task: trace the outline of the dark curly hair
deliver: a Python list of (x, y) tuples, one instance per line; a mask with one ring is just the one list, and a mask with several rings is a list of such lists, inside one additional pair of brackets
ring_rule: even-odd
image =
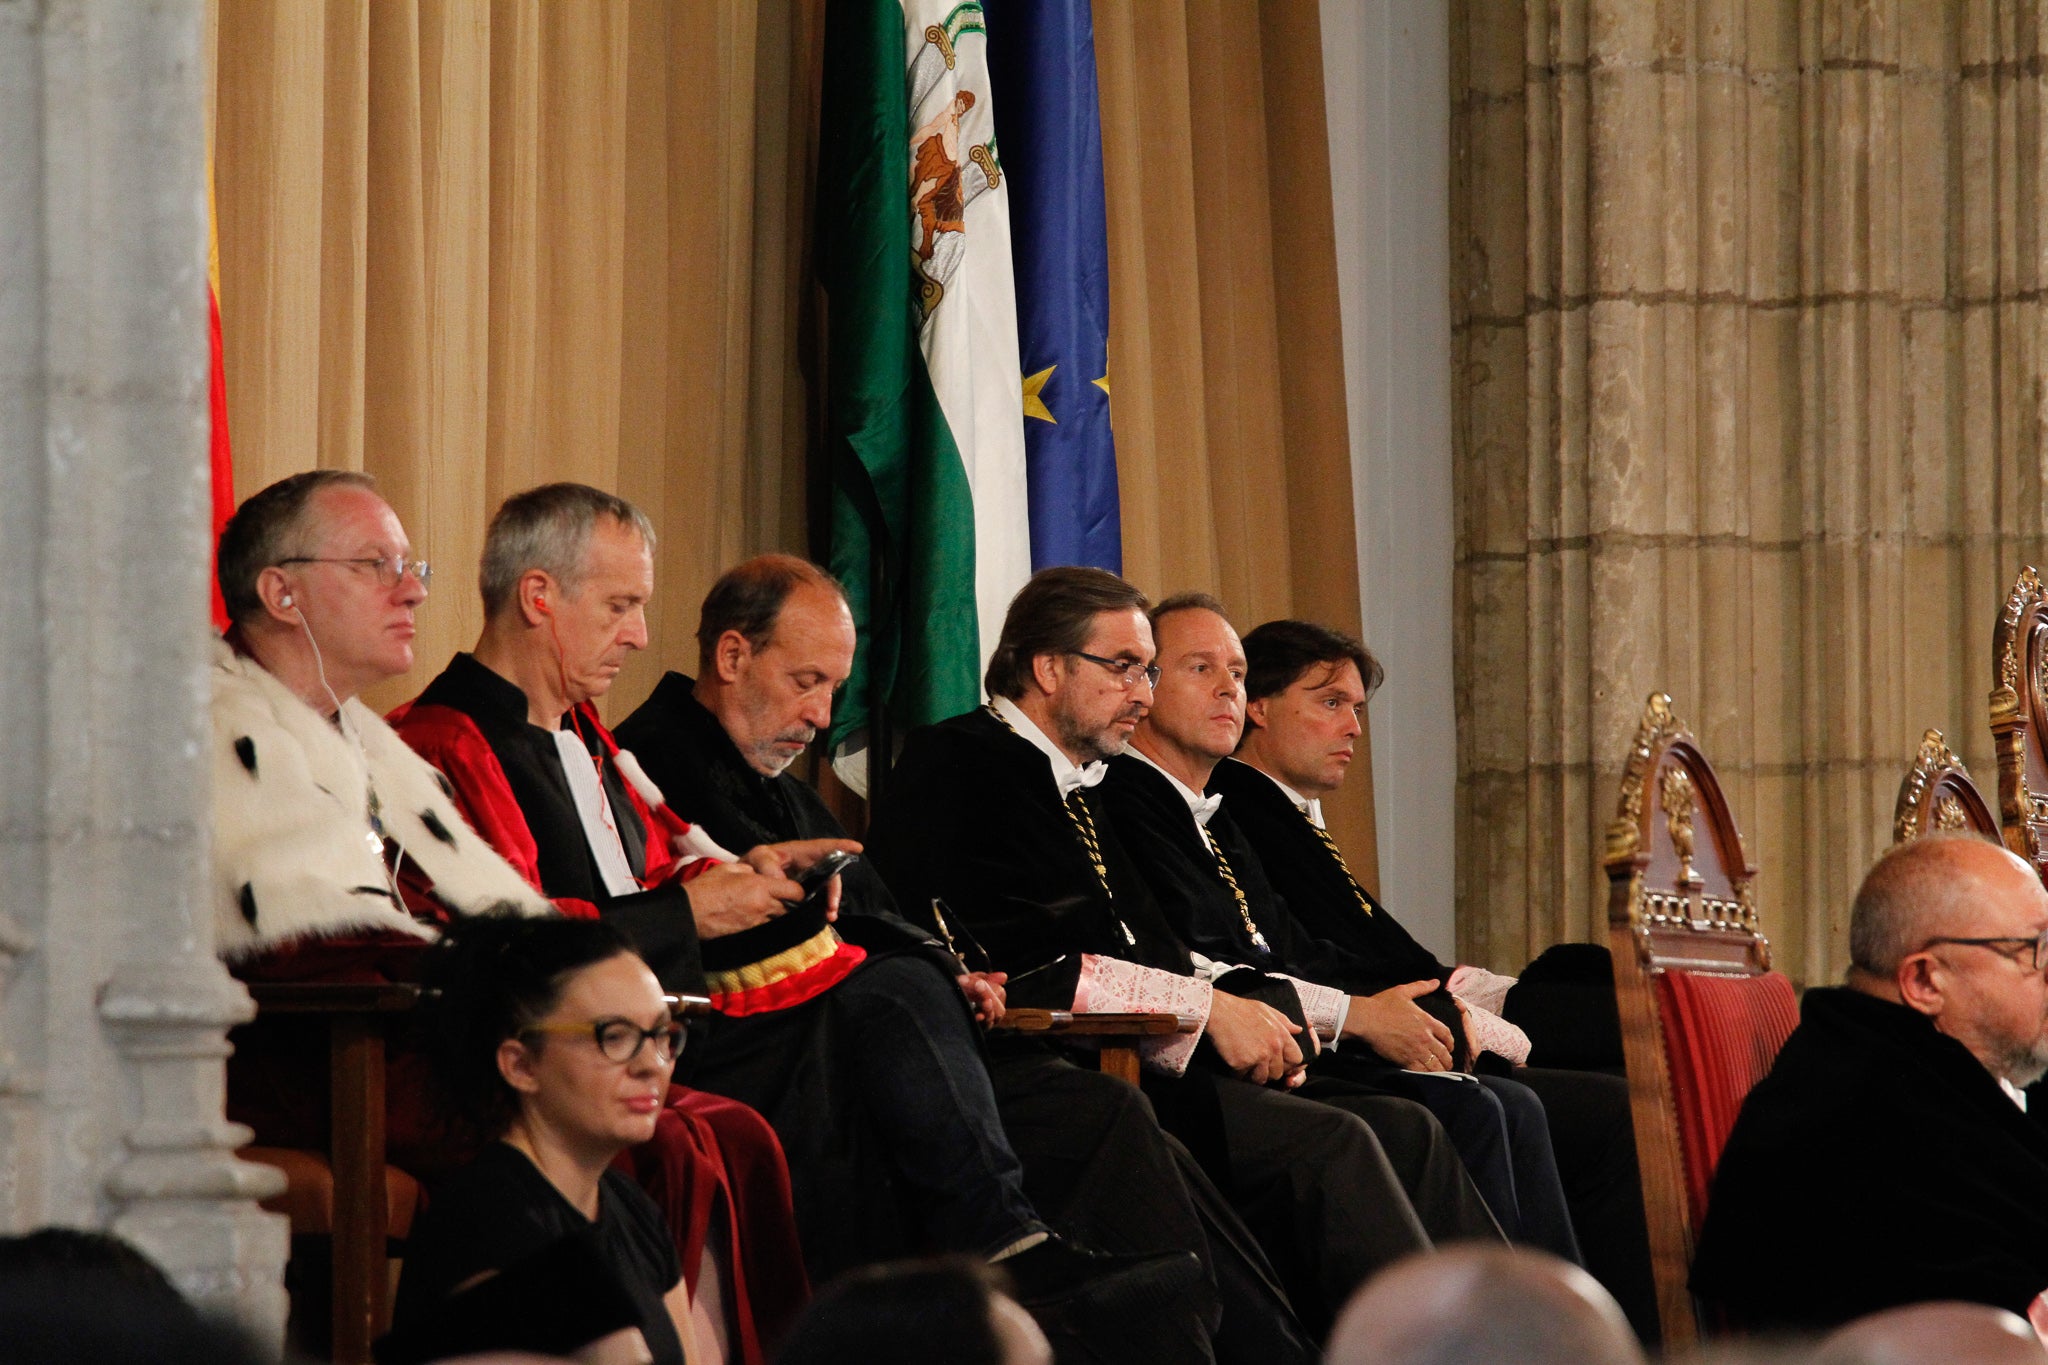
[(518, 1096), (500, 1075), (496, 1059), (499, 1046), (542, 1020), (557, 1006), (574, 972), (634, 951), (620, 930), (602, 920), (492, 913), (462, 919), (428, 952), (423, 970), (422, 1030), (448, 1118), (478, 1140), (500, 1137), (518, 1111)]
[(1263, 623), (1241, 639), (1249, 666), (1244, 691), (1248, 702), (1282, 693), (1318, 665), (1336, 668), (1349, 661), (1357, 668), (1368, 697), (1377, 690), (1384, 678), (1383, 668), (1367, 647), (1354, 636), (1312, 622), (1282, 619)]

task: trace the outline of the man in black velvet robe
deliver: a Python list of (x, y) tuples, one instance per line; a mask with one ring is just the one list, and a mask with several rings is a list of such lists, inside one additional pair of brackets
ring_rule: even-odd
[(1260, 1234), (1307, 1320), (1324, 1323), (1366, 1273), (1435, 1236), (1499, 1236), (1437, 1123), (1414, 1103), (1360, 1093), (1331, 1104), (1304, 1101), (1264, 1083), (1301, 1084), (1300, 1004), (1290, 983), (1245, 970), (1202, 979), (1122, 848), (1096, 791), (1102, 759), (1122, 748), (1149, 695), (1150, 634), (1137, 590), (1100, 570), (1054, 569), (1036, 575), (1012, 604), (989, 674), (992, 705), (911, 734), (870, 829), (870, 853), (904, 906), (933, 908), (967, 956), (1008, 972), (1015, 1000), (1057, 1008), (1174, 1009), (1204, 1020), (1198, 1045), (1179, 1037), (1148, 1045), (1147, 1093)]
[[(700, 679), (669, 672), (616, 733), (679, 812), (727, 847), (846, 836), (847, 832), (814, 789), (787, 771), (829, 721), (832, 695), (850, 669), (855, 636), (842, 591), (822, 569), (794, 557), (767, 554), (733, 568), (712, 586), (699, 616)], [(1214, 1346), (1218, 1358), (1274, 1365), (1315, 1355), (1256, 1244), (1179, 1146), (1161, 1132), (1143, 1096), (1098, 1071), (1078, 1067), (1037, 1042), (998, 1035), (987, 1044), (988, 1071), (1005, 1129), (1024, 1166), (1025, 1190), (1057, 1226), (1092, 1246), (1120, 1250), (1188, 1249), (1213, 1265), (1222, 1285), (1223, 1321)], [(849, 1126), (812, 1088), (792, 1083), (790, 1059), (821, 1049), (824, 1012), (790, 1010), (715, 1021), (689, 1072), (693, 1084), (751, 1101), (799, 1143)], [(844, 872), (837, 930), (872, 953), (938, 950), (930, 933), (907, 924), (871, 863), (858, 862)], [(1093, 1341), (1097, 1351), (1122, 1360), (1182, 1358), (1153, 1321), (1145, 1341)], [(887, 1171), (839, 1171), (838, 1178), (888, 1188)], [(1193, 1330), (1209, 1315), (1199, 1294), (1175, 1328)]]
[(1744, 1106), (1718, 1165), (1692, 1274), (1692, 1288), (1743, 1326), (1824, 1329), (1874, 1311), (1926, 1299), (1986, 1302), (2045, 1322), (2041, 1294), (2048, 1289), (2048, 1137), (2020, 1109), (2018, 1091), (2048, 1071), (2048, 895), (2029, 866), (1991, 842), (1967, 835), (1934, 835), (1890, 849), (1868, 873), (1852, 908), (1848, 985), (1807, 991), (1798, 1027)]
[[(1470, 1041), (1480, 1069), (1504, 1072), (1541, 1098), (1559, 1175), (1587, 1266), (1612, 1291), (1646, 1341), (1659, 1333), (1626, 1082), (1621, 1076), (1571, 1068), (1578, 1064), (1521, 1065), (1544, 1056), (1597, 1059), (1619, 1050), (1611, 972), (1603, 949), (1567, 944), (1545, 955), (1587, 981), (1526, 982), (1441, 962), (1353, 877), (1339, 847), (1322, 825), (1321, 798), (1336, 791), (1346, 777), (1368, 698), (1382, 674), (1378, 663), (1358, 640), (1313, 623), (1284, 620), (1263, 624), (1243, 640), (1245, 729), (1235, 758), (1215, 763), (1205, 791), (1221, 800), (1229, 837), (1241, 838), (1257, 855), (1260, 874), (1287, 911), (1294, 944), (1308, 939), (1364, 968), (1353, 987), (1361, 995), (1410, 982), (1429, 987), (1411, 1003)], [(1516, 1025), (1540, 1020), (1544, 1037), (1534, 1045)], [(1518, 1014), (1514, 1004), (1541, 989), (1538, 1007)]]

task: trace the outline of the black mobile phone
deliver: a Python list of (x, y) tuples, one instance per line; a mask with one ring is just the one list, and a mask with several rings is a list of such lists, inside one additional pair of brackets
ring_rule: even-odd
[(795, 877), (796, 882), (804, 892), (804, 904), (823, 894), (826, 885), (832, 877), (859, 860), (860, 855), (846, 852), (836, 851), (827, 855)]

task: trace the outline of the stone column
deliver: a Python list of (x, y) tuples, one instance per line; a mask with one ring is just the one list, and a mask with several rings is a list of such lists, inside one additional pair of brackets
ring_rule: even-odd
[(275, 1172), (235, 1160), (248, 1133), (223, 1119), (224, 1029), (250, 1016), (250, 1000), (213, 957), (208, 837), (206, 550), (210, 519), (207, 452), (206, 227), (200, 0), (0, 0), (0, 562), (10, 589), (0, 600), (0, 810), (0, 1130), (0, 1217), (12, 1230), (53, 1223), (109, 1228), (145, 1250), (202, 1306), (235, 1313), (274, 1343), (282, 1338), (285, 1226), (253, 1203), (281, 1183)]
[(1453, 266), (1458, 542), (1460, 953), (1510, 971), (1552, 941), (1597, 938), (1599, 834), (1615, 800), (1621, 759), (1646, 694), (1667, 690), (1720, 773), (1761, 874), (1756, 895), (1780, 965), (1802, 982), (1834, 980), (1846, 964), (1847, 904), (1864, 867), (1888, 843), (1891, 802), (1924, 728), (1940, 726), (1981, 779), (1990, 779), (1990, 633), (2007, 581), (2044, 552), (2043, 217), (2042, 23), (2035, 0), (1929, 5), (1906, 0), (1460, 0), (1453, 14)]

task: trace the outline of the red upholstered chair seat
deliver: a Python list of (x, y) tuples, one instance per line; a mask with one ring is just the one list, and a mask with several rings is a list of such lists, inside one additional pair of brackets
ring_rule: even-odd
[(1712, 1175), (1749, 1089), (1764, 1077), (1799, 1020), (1796, 997), (1790, 979), (1775, 970), (1752, 976), (1723, 976), (1668, 969), (1654, 977), (1671, 1076), (1692, 1226), (1698, 1227), (1705, 1214)]

